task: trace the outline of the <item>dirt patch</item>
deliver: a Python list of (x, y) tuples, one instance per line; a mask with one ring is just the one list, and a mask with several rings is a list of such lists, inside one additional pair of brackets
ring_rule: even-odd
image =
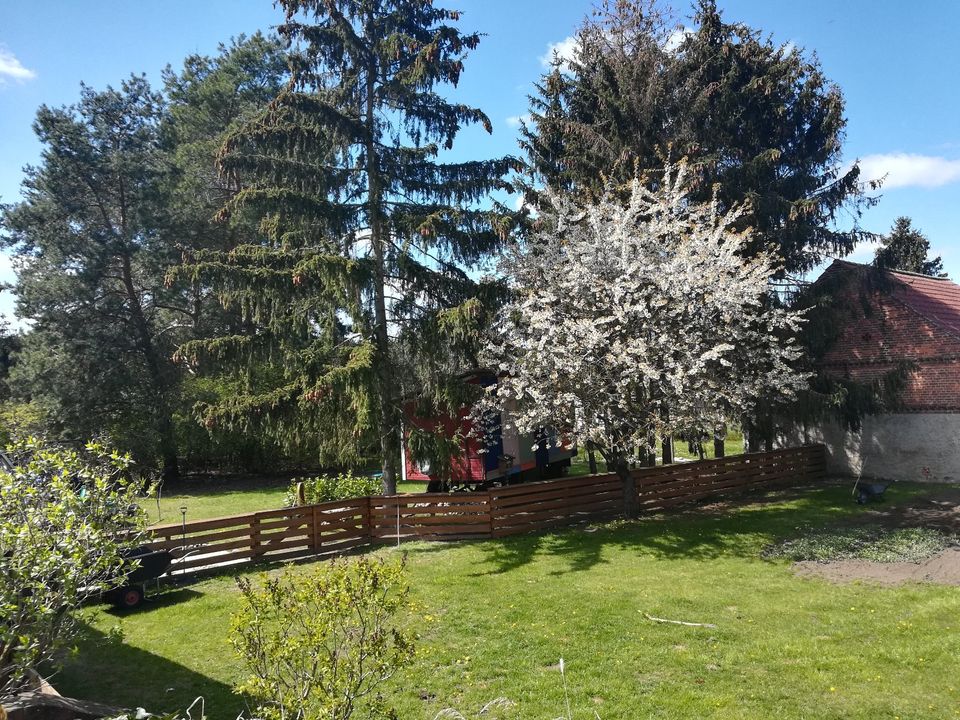
[[(794, 564), (796, 574), (806, 577), (817, 577), (840, 583), (861, 581), (887, 585), (896, 585), (913, 582), (960, 586), (960, 547), (952, 546), (920, 562), (881, 562), (863, 559), (845, 559), (826, 562), (802, 561)], [(888, 529), (917, 528), (933, 529), (949, 536), (960, 536), (960, 487), (946, 487), (934, 484), (928, 492), (892, 503), (880, 502), (867, 505), (859, 515), (846, 520), (845, 525)]]
[(819, 577), (835, 582), (867, 581), (885, 585), (896, 585), (909, 582), (916, 582), (960, 586), (960, 548), (949, 548), (920, 563), (893, 562), (885, 563), (862, 560), (843, 560), (828, 562), (803, 561), (793, 564), (797, 574), (804, 577)]

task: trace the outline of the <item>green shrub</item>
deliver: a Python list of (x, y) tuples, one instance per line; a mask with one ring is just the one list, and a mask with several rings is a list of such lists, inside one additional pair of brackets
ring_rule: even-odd
[(130, 568), (121, 553), (136, 544), (145, 518), (135, 501), (140, 485), (129, 481), (130, 458), (91, 442), (82, 453), (29, 439), (7, 447), (16, 467), (0, 470), (0, 697), (13, 694), (24, 687), (29, 671), (47, 667), (74, 636), (71, 612), (87, 599), (115, 586)]
[(350, 471), (336, 475), (322, 475), (310, 478), (299, 478), (292, 481), (285, 496), (285, 506), (290, 507), (298, 505), (298, 486), (303, 483), (304, 504), (311, 504), (356, 498), (380, 494), (382, 485), (379, 479), (362, 475), (355, 475)]
[(363, 557), (353, 560), (341, 560), (319, 564), (309, 572), (290, 568), (277, 577), (264, 576), (259, 587), (242, 577), (236, 578), (242, 597), (241, 611), (234, 617), (232, 640), (250, 675), (236, 686), (237, 691), (251, 697), (256, 705), (256, 717), (268, 720), (347, 720), (356, 712), (363, 717), (396, 717), (377, 691), (380, 686), (414, 658), (413, 634), (399, 628), (397, 616), (410, 610), (403, 562), (394, 563)]

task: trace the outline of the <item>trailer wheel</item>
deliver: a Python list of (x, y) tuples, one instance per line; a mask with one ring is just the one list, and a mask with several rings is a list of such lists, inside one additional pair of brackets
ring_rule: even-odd
[(144, 592), (141, 586), (131, 586), (122, 587), (117, 593), (117, 598), (116, 603), (119, 608), (126, 609), (134, 609), (138, 607), (142, 604), (144, 597)]

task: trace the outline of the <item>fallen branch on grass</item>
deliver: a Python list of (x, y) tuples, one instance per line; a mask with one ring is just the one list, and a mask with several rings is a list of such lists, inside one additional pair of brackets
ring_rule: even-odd
[(685, 626), (697, 627), (716, 628), (717, 625), (710, 623), (703, 623), (689, 622), (678, 620), (660, 618), (652, 616), (646, 613), (643, 613), (646, 618), (653, 622), (675, 624)]

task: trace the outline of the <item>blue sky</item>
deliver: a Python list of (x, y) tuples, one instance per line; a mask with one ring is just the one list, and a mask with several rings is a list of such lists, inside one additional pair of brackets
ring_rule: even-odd
[[(909, 3), (897, 0), (719, 0), (727, 20), (740, 20), (771, 35), (776, 42), (788, 42), (817, 53), (827, 76), (842, 87), (847, 101), (848, 126), (844, 154), (846, 161), (861, 159), (867, 176), (889, 175), (879, 204), (863, 217), (864, 228), (885, 232), (898, 215), (908, 215), (925, 232), (953, 278), (960, 278), (960, 94), (956, 91), (960, 69), (960, 48), (954, 40), (960, 24), (960, 3), (950, 0), (926, 0)], [(40, 150), (30, 127), (38, 106), (74, 103), (81, 81), (96, 88), (117, 83), (132, 72), (143, 72), (158, 85), (161, 68), (193, 52), (214, 53), (218, 42), (276, 24), (281, 16), (269, 0), (100, 0), (96, 2), (7, 0), (0, 4), (0, 203), (17, 201), (23, 166), (37, 161)], [(444, 4), (464, 10), (462, 26), (488, 34), (467, 62), (465, 74), (453, 97), (483, 107), (495, 125), (492, 137), (473, 129), (462, 136), (458, 154), (487, 157), (516, 152), (516, 119), (526, 111), (526, 96), (553, 44), (562, 46), (591, 7), (590, 0), (447, 0)], [(12, 300), (8, 293), (0, 293), (0, 314), (12, 314)], [(8, 259), (0, 255), (0, 280), (12, 280)], [(869, 260), (874, 249), (863, 246), (851, 258)], [(682, 14), (688, 12), (682, 0), (673, 3)]]

